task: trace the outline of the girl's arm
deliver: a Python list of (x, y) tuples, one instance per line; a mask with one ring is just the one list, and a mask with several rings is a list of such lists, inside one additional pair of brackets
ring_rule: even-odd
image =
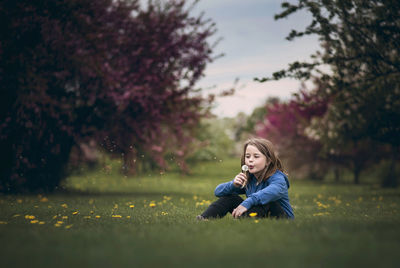
[(280, 199), (285, 196), (285, 194), (287, 191), (288, 187), (285, 179), (283, 176), (279, 176), (275, 177), (273, 176), (269, 178), (271, 181), (270, 185), (248, 196), (248, 198), (240, 204), (248, 209), (249, 209), (253, 206), (258, 205), (263, 205), (276, 200)]
[(225, 183), (223, 183), (218, 185), (215, 190), (215, 196), (220, 197), (235, 194), (245, 194), (245, 189), (242, 189), (238, 187), (234, 187), (233, 180)]

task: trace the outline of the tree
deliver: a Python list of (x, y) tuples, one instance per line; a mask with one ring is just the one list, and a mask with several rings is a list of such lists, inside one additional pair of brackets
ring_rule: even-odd
[[(308, 79), (313, 75), (317, 74), (330, 86), (322, 93), (332, 101), (325, 117), (325, 122), (330, 122), (334, 127), (335, 136), (333, 140), (343, 140), (342, 144), (359, 143), (370, 140), (374, 142), (389, 145), (391, 149), (391, 171), (383, 182), (383, 186), (397, 186), (397, 181), (395, 171), (395, 164), (399, 156), (400, 138), (400, 70), (400, 5), (399, 1), (367, 0), (338, 0), (334, 1), (314, 0), (299, 0), (296, 4), (282, 3), (283, 11), (274, 18), (279, 19), (284, 18), (300, 10), (307, 10), (312, 16), (312, 21), (306, 29), (299, 32), (294, 30), (288, 35), (288, 40), (293, 40), (298, 37), (314, 34), (318, 36), (321, 43), (322, 52), (318, 51), (312, 57), (314, 62), (293, 62), (287, 69), (276, 72), (270, 78), (258, 79), (263, 82), (273, 79), (280, 79), (284, 77), (292, 77), (300, 79)], [(322, 66), (328, 66), (330, 71), (323, 71)], [(333, 141), (326, 144), (339, 145)]]
[(146, 8), (141, 8), (138, 1), (101, 0), (97, 1), (82, 0), (6, 1), (0, 2), (0, 82), (1, 92), (0, 118), (1, 174), (0, 191), (54, 190), (65, 175), (64, 170), (72, 146), (93, 137), (99, 141), (107, 141), (111, 152), (122, 154), (129, 163), (145, 152), (161, 164), (162, 160), (159, 156), (172, 147), (167, 141), (178, 140), (183, 150), (188, 143), (190, 127), (198, 122), (199, 118), (207, 111), (203, 108), (206, 102), (194, 88), (196, 81), (200, 78), (207, 63), (211, 61), (212, 48), (206, 40), (215, 32), (214, 24), (200, 16), (192, 17), (189, 13), (192, 7), (186, 7), (185, 1), (150, 1)]

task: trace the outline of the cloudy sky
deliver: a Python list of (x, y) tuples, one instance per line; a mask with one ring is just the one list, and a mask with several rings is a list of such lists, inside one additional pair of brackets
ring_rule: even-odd
[(290, 98), (291, 94), (297, 91), (301, 83), (292, 79), (263, 83), (254, 82), (252, 78), (269, 76), (275, 71), (285, 68), (291, 61), (308, 59), (311, 54), (317, 50), (318, 46), (317, 38), (313, 37), (302, 38), (290, 42), (285, 39), (291, 29), (301, 30), (310, 23), (311, 17), (305, 13), (295, 14), (286, 19), (274, 21), (274, 15), (281, 11), (281, 0), (200, 0), (194, 12), (205, 11), (205, 18), (211, 18), (216, 24), (218, 31), (214, 38), (220, 37), (224, 38), (215, 49), (215, 54), (225, 53), (225, 56), (208, 65), (203, 79), (197, 85), (203, 88), (205, 93), (217, 93), (232, 86), (237, 78), (239, 79), (239, 88), (233, 96), (217, 98), (214, 113), (222, 117), (226, 116), (231, 117), (240, 112), (250, 114), (255, 107), (262, 105), (269, 96), (277, 96), (284, 99)]

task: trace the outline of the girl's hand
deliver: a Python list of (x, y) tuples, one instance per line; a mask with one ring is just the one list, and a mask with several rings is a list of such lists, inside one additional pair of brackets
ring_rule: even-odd
[(234, 186), (236, 187), (240, 187), (244, 185), (246, 183), (247, 179), (246, 175), (243, 173), (239, 173), (235, 178), (233, 182)]
[(233, 210), (232, 215), (235, 219), (236, 218), (240, 217), (243, 213), (247, 211), (247, 208), (243, 207), (245, 206), (240, 205), (235, 209)]

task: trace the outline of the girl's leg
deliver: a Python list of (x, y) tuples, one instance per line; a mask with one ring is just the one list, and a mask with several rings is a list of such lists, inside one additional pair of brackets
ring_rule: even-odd
[(265, 205), (260, 205), (251, 207), (251, 208), (242, 215), (242, 217), (249, 217), (249, 214), (253, 213), (257, 213), (256, 217), (259, 218), (267, 217), (280, 218), (288, 218), (287, 214), (286, 213), (281, 206), (278, 201), (274, 201), (269, 203)]
[(201, 215), (204, 218), (215, 218), (219, 217), (221, 218), (225, 216), (229, 211), (231, 214), (233, 210), (243, 202), (243, 200), (240, 196), (236, 195), (231, 195), (229, 196), (225, 196), (221, 197), (210, 205)]

